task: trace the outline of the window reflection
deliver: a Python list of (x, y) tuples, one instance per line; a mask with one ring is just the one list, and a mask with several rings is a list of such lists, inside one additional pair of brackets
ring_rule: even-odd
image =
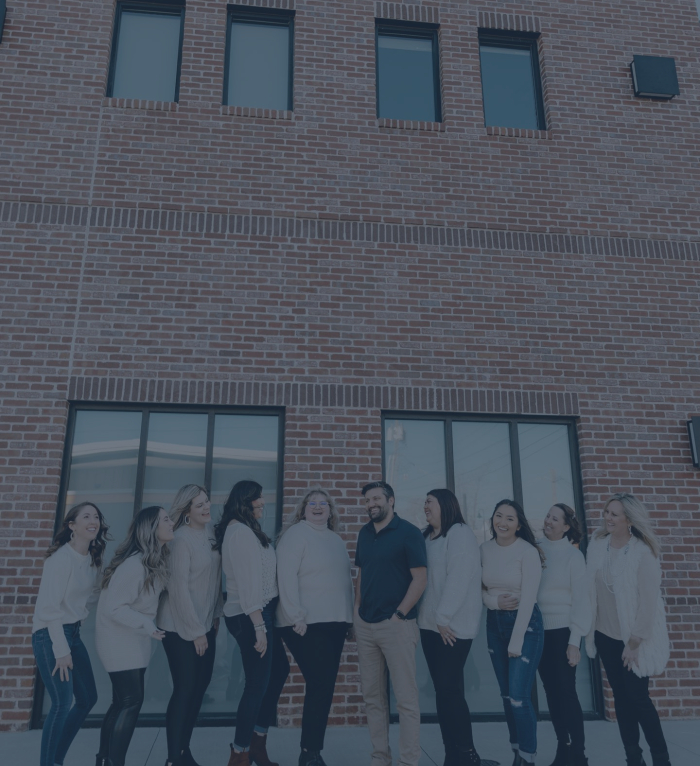
[(533, 78), (532, 55), (530, 48), (492, 46), (481, 44), (480, 49), (481, 73), (485, 126), (509, 127), (527, 129), (539, 129), (536, 102), (537, 97)]

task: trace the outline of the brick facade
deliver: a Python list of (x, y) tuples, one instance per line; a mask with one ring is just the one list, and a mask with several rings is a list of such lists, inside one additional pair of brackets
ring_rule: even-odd
[[(41, 564), (54, 523), (69, 401), (203, 403), (285, 406), (286, 417), (284, 481), (288, 512), (298, 491), (319, 480), (337, 496), (350, 548), (362, 520), (357, 487), (381, 474), (381, 410), (576, 415), (586, 513), (593, 527), (610, 492), (630, 489), (650, 504), (660, 534), (673, 654), (666, 672), (652, 684), (662, 717), (700, 715), (700, 474), (691, 463), (684, 421), (698, 412), (700, 218), (697, 125), (700, 102), (700, 24), (692, 0), (640, 1), (633, 6), (597, 0), (483, 3), (464, 0), (416, 3), (324, 0), (252, 0), (245, 4), (295, 8), (294, 112), (222, 107), (226, 6), (225, 0), (187, 0), (179, 104), (104, 98), (114, 12), (113, 0), (66, 0), (60, 2), (9, 2), (0, 58), (0, 288), (3, 297), (4, 359), (1, 390), (0, 619), (0, 728), (21, 728), (29, 721), (35, 679), (29, 627)], [(443, 123), (377, 121), (375, 109), (374, 15), (440, 23)], [(487, 130), (482, 123), (477, 27), (539, 31), (547, 131)], [(635, 53), (675, 57), (682, 94), (669, 103), (633, 98), (628, 64)], [(356, 659), (350, 646), (339, 676), (333, 722), (359, 723), (362, 715)], [(282, 700), (282, 721), (299, 720), (301, 679), (293, 676)]]

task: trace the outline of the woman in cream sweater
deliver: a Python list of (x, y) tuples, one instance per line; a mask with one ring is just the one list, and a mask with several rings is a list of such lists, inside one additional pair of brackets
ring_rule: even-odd
[(165, 632), (163, 643), (173, 681), (173, 691), (166, 713), (166, 733), (168, 748), (168, 766), (198, 766), (190, 751), (191, 735), (213, 672), (219, 618), (222, 611), (221, 572), (221, 554), (213, 549), (215, 540), (211, 524), (210, 501), (206, 490), (200, 486), (188, 483), (178, 491), (169, 513), (174, 525), (174, 539), (170, 546), (170, 561), (168, 586), (161, 599), (156, 622), (158, 628)]
[(652, 529), (647, 508), (630, 493), (618, 493), (609, 499), (603, 510), (603, 525), (594, 535), (588, 549), (587, 580), (594, 624), (586, 639), (586, 650), (591, 658), (599, 651), (613, 695), (618, 726), (629, 766), (642, 766), (644, 762), (639, 744), (641, 727), (650, 749), (654, 766), (669, 766), (669, 755), (658, 714), (649, 696), (649, 677), (663, 673), (670, 655), (665, 609), (661, 593), (660, 546)]
[(503, 701), (511, 746), (515, 753), (513, 766), (534, 762), (537, 746), (537, 718), (531, 699), (531, 692), (542, 651), (544, 639), (542, 616), (536, 602), (542, 571), (542, 556), (521, 506), (513, 500), (502, 500), (496, 506), (491, 519), (492, 539), (481, 545), (483, 601), (487, 608), (487, 644)]
[(325, 766), (321, 753), (342, 652), (346, 636), (352, 625), (353, 609), (353, 593), (350, 561), (344, 541), (337, 533), (338, 517), (333, 500), (323, 489), (311, 489), (300, 502), (290, 526), (280, 537), (277, 548), (279, 602), (276, 618), (284, 640), (303, 674), (306, 684), (302, 721), (300, 766)]
[(51, 706), (42, 730), (40, 765), (46, 766), (62, 765), (67, 752), (87, 715), (97, 701), (97, 692), (89, 656), (80, 636), (80, 623), (87, 617), (91, 603), (97, 600), (108, 527), (99, 509), (93, 503), (85, 502), (72, 507), (65, 516), (60, 529), (47, 553), (34, 612), (32, 646), (40, 675), (51, 700)]
[(160, 594), (167, 582), (167, 543), (173, 539), (173, 522), (162, 507), (152, 506), (140, 511), (131, 523), (126, 539), (117, 549), (111, 562), (105, 571), (97, 612), (95, 640), (97, 652), (112, 681), (113, 701), (104, 718), (101, 731), (97, 766), (124, 766), (126, 755), (143, 701), (145, 672), (151, 656), (152, 639), (163, 640), (164, 633), (156, 628), (155, 621)]
[(582, 538), (582, 531), (574, 510), (564, 503), (557, 503), (550, 508), (544, 520), (544, 539), (538, 543), (546, 558), (538, 593), (537, 602), (542, 613), (544, 629), (544, 646), (539, 668), (557, 741), (557, 754), (551, 766), (586, 766), (583, 714), (576, 690), (576, 669), (581, 657), (580, 648), (581, 640), (590, 630), (592, 618), (585, 580), (585, 558), (576, 545)]
[(428, 524), (424, 530), (427, 552), (427, 585), (420, 602), (417, 620), (424, 654), (435, 689), (437, 714), (445, 751), (445, 766), (478, 766), (481, 762), (474, 746), (470, 713), (465, 697), (464, 668), (474, 639), (478, 632), (482, 613), (480, 552), (477, 540), (464, 520), (457, 498), (449, 489), (434, 489), (427, 494), (424, 510)]
[(270, 761), (266, 748), (267, 730), (275, 722), (278, 701), (289, 672), (289, 665), (279, 632), (273, 624), (278, 601), (275, 550), (260, 525), (265, 503), (261, 484), (245, 479), (234, 485), (224, 506), (222, 518), (215, 527), (216, 549), (221, 551), (223, 570), (225, 574), (227, 598), (223, 609), (227, 628), (239, 645), (245, 677), (244, 690), (238, 706), (235, 740), (231, 745), (229, 766), (249, 766), (250, 762), (262, 766), (278, 766)]

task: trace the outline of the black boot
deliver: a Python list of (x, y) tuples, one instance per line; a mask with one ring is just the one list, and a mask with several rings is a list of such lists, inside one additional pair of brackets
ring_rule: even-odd
[(200, 766), (195, 760), (188, 746), (182, 752), (180, 759), (180, 766)]
[(107, 766), (107, 758), (98, 754), (96, 757), (96, 766)]
[(576, 749), (572, 748), (570, 752), (570, 762), (571, 766), (589, 766), (588, 761), (585, 755), (585, 751), (582, 749)]
[(322, 757), (320, 751), (304, 750), (302, 748), (297, 766), (327, 766)]
[(570, 762), (570, 746), (568, 743), (558, 742), (555, 758), (550, 766), (569, 766)]
[(626, 760), (627, 766), (647, 766), (643, 758), (643, 751), (638, 745), (630, 748), (625, 748)]
[(459, 766), (458, 753), (456, 748), (452, 745), (445, 745), (445, 756), (443, 766)]
[(663, 754), (652, 754), (652, 766), (671, 766), (669, 754), (667, 752)]
[(512, 766), (523, 766), (523, 760), (518, 750), (514, 751), (514, 760)]
[(481, 760), (476, 750), (473, 747), (468, 749), (458, 751), (458, 758), (457, 762), (458, 766), (481, 766)]

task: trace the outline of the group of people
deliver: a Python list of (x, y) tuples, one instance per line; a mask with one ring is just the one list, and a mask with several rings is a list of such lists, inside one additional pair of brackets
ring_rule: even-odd
[[(339, 520), (333, 497), (320, 487), (309, 490), (274, 546), (260, 525), (265, 503), (261, 485), (248, 479), (233, 485), (219, 522), (213, 526), (207, 490), (192, 484), (180, 488), (169, 512), (157, 505), (140, 510), (107, 568), (102, 568), (108, 527), (96, 504), (85, 501), (69, 510), (47, 554), (34, 616), (32, 643), (39, 671), (52, 702), (42, 733), (41, 766), (59, 766), (97, 697), (89, 656), (80, 638), (80, 624), (97, 600), (96, 650), (112, 682), (112, 702), (102, 724), (97, 766), (123, 766), (143, 700), (145, 674), (154, 640), (163, 642), (174, 684), (166, 715), (168, 766), (198, 766), (190, 750), (191, 735), (212, 675), (220, 616), (239, 647), (245, 678), (228, 766), (276, 766), (267, 755), (266, 739), (290, 668), (285, 645), (306, 681), (298, 766), (326, 766), (321, 754), (345, 639), (355, 639), (372, 749), (372, 766), (390, 766), (388, 675), (400, 714), (399, 764), (418, 766), (420, 715), (416, 677), (416, 649), (419, 638), (435, 690), (437, 714), (445, 750), (445, 766), (479, 766), (464, 686), (464, 668), (485, 607), (488, 650), (501, 694), (515, 766), (534, 763), (537, 746), (537, 720), (531, 697), (536, 671), (540, 673), (558, 743), (554, 766), (586, 766), (583, 717), (574, 683), (582, 638), (591, 657), (598, 651), (612, 689), (619, 730), (629, 766), (643, 766), (639, 727), (645, 734), (655, 766), (669, 766), (668, 751), (657, 713), (649, 696), (649, 677), (662, 672), (670, 655), (657, 542), (645, 507), (630, 494), (615, 494), (603, 508), (603, 525), (589, 541), (587, 563), (578, 545), (583, 535), (573, 509), (557, 502), (546, 514), (543, 540), (536, 540), (520, 505), (510, 498), (497, 503), (491, 518), (491, 539), (479, 546), (451, 490), (431, 489), (423, 505), (427, 524), (422, 531), (396, 514), (394, 490), (381, 480), (361, 488), (369, 520), (358, 534), (355, 557), (357, 575), (354, 590), (346, 544), (337, 532)], [(222, 569), (226, 580), (226, 598), (222, 597)]]

